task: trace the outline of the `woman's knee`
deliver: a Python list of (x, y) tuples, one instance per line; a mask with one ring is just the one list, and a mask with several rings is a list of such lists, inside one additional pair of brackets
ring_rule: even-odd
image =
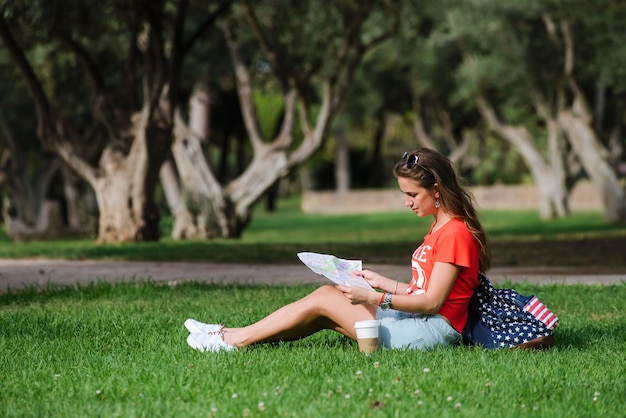
[(308, 295), (305, 299), (308, 303), (309, 308), (322, 312), (328, 309), (328, 305), (336, 305), (338, 302), (338, 298), (345, 298), (339, 290), (333, 286), (329, 285), (325, 285), (318, 288)]
[(313, 299), (318, 300), (322, 303), (330, 301), (335, 300), (340, 297), (345, 299), (344, 294), (335, 287), (331, 285), (323, 285), (318, 288), (309, 294), (309, 298)]
[(331, 285), (324, 285), (317, 288), (314, 292), (313, 290), (312, 294), (329, 295), (336, 295), (341, 293), (337, 288)]

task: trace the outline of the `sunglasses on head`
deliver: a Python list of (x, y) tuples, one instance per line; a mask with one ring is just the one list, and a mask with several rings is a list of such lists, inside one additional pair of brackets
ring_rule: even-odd
[(419, 157), (417, 154), (413, 154), (409, 156), (408, 152), (404, 152), (403, 157), (402, 155), (402, 160), (406, 160), (406, 166), (408, 169), (412, 169), (416, 166), (418, 165)]

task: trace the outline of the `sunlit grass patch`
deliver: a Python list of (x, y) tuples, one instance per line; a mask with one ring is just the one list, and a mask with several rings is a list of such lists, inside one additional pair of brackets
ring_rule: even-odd
[(0, 416), (308, 416), (313, 417), (344, 416), (539, 416), (564, 417), (619, 416), (625, 410), (626, 310), (623, 305), (626, 284), (608, 286), (520, 285), (519, 291), (537, 294), (560, 318), (555, 348), (541, 352), (491, 351), (468, 347), (457, 347), (426, 352), (384, 351), (368, 356), (359, 353), (355, 343), (329, 330), (300, 341), (250, 347), (237, 352), (201, 353), (188, 348), (183, 323), (187, 317), (242, 326), (311, 291), (314, 286), (223, 286), (188, 283), (170, 286), (139, 281), (123, 284), (98, 283), (74, 288), (51, 288), (0, 295), (0, 371), (3, 377), (0, 395)]

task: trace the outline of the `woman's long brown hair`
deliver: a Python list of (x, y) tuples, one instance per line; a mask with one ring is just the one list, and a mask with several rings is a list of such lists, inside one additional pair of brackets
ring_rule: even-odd
[(432, 194), (436, 183), (439, 194), (439, 200), (443, 208), (452, 216), (461, 218), (479, 245), (480, 251), (479, 270), (484, 273), (491, 267), (491, 253), (488, 241), (475, 209), (473, 195), (462, 185), (463, 180), (457, 175), (449, 159), (444, 155), (436, 151), (426, 148), (419, 148), (410, 152), (395, 165), (393, 172), (395, 176), (412, 179)]

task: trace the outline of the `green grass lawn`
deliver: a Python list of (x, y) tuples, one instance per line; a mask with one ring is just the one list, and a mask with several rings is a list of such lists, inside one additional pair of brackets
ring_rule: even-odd
[(395, 417), (424, 416), (448, 417), (623, 417), (626, 410), (626, 315), (626, 284), (606, 286), (534, 286), (526, 284), (515, 287), (524, 294), (537, 294), (561, 319), (556, 331), (556, 348), (540, 352), (492, 351), (461, 346), (429, 352), (385, 351), (368, 356), (360, 354), (354, 342), (328, 330), (301, 341), (252, 347), (236, 352), (200, 353), (187, 346), (184, 321), (188, 316), (207, 322), (224, 322), (233, 326), (244, 325), (313, 290), (312, 286), (280, 287), (230, 287), (189, 283), (173, 287), (142, 282), (112, 285), (103, 283), (70, 289), (27, 290), (0, 296), (0, 416), (5, 417), (205, 417), (209, 416), (298, 417)]
[[(624, 417), (626, 409), (626, 283), (608, 286), (514, 285), (522, 294), (535, 294), (560, 317), (555, 348), (540, 352), (490, 351), (462, 346), (423, 353), (399, 351), (379, 352), (369, 356), (359, 353), (355, 343), (328, 330), (301, 341), (252, 347), (237, 352), (201, 353), (188, 348), (183, 323), (189, 316), (205, 322), (224, 322), (231, 326), (242, 326), (313, 290), (311, 286), (276, 287), (226, 286), (186, 283), (174, 287), (139, 281), (114, 285), (103, 283), (67, 288), (28, 289), (0, 294), (0, 417), (281, 417), (413, 417)], [(241, 240), (176, 242), (168, 238), (156, 243), (96, 245), (93, 239), (49, 242), (13, 243), (0, 235), (0, 254), (6, 258), (40, 257), (74, 259), (193, 260), (240, 262), (298, 263), (295, 253), (307, 249), (377, 262), (404, 262), (425, 234), (432, 220), (417, 218), (411, 213), (329, 216), (305, 215), (292, 200), (275, 213), (258, 212)], [(578, 213), (570, 218), (543, 223), (534, 212), (486, 211), (482, 218), (500, 264), (577, 265), (592, 263), (624, 266), (623, 247), (626, 227), (606, 226), (600, 213)]]

